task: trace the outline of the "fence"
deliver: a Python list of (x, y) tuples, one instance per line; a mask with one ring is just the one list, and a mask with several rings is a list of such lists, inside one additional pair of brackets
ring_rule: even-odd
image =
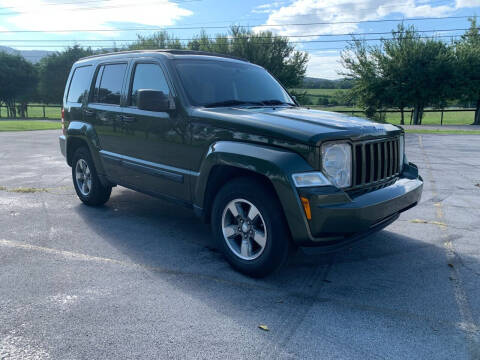
[[(61, 106), (59, 105), (30, 104), (23, 108), (19, 105), (16, 106), (16, 119), (40, 119), (61, 120)], [(8, 116), (7, 108), (4, 106), (0, 106), (0, 118), (12, 118)]]
[[(442, 125), (447, 124), (470, 124), (473, 122), (475, 109), (460, 108), (448, 109), (425, 109), (422, 124), (438, 124)], [(59, 120), (61, 117), (61, 105), (28, 104), (24, 113), (25, 116), (19, 117), (21, 112), (17, 111), (17, 119), (42, 119)], [(365, 111), (358, 109), (349, 109), (344, 107), (340, 108), (333, 107), (331, 108), (314, 105), (303, 105), (315, 109), (319, 109), (332, 111), (349, 114), (356, 116), (365, 117)], [(378, 112), (386, 122), (400, 124), (400, 110), (383, 110)], [(405, 124), (411, 124), (413, 116), (413, 109), (404, 110)], [(0, 106), (0, 118), (7, 118), (7, 108), (4, 106)]]
[[(463, 125), (472, 124), (474, 120), (475, 108), (456, 108), (450, 109), (425, 109), (422, 121), (422, 125), (432, 125), (437, 124), (442, 125), (446, 124), (455, 125)], [(386, 122), (398, 124), (400, 123), (401, 111), (399, 110), (382, 110), (377, 112)], [(344, 108), (341, 109), (329, 108), (318, 106), (308, 106), (311, 108), (333, 111), (341, 113), (350, 114), (353, 116), (365, 117), (365, 110), (353, 109), (352, 110)], [(409, 109), (404, 111), (404, 116), (405, 124), (412, 124), (414, 109)]]

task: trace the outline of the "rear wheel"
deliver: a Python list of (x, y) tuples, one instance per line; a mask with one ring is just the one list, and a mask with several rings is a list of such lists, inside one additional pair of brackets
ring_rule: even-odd
[(105, 187), (101, 182), (98, 176), (88, 149), (84, 147), (80, 147), (75, 152), (72, 163), (72, 176), (75, 189), (77, 194), (81, 201), (90, 206), (99, 206), (104, 204), (110, 198), (111, 190), (110, 186)]
[(255, 277), (263, 277), (275, 271), (285, 263), (291, 248), (289, 233), (283, 214), (281, 206), (275, 194), (271, 188), (262, 182), (249, 178), (237, 178), (226, 184), (218, 193), (213, 204), (212, 215), (212, 229), (221, 249), (229, 263), (240, 272)]

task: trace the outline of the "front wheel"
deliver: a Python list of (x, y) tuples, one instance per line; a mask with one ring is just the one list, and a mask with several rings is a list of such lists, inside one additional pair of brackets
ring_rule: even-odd
[(88, 149), (84, 147), (80, 147), (75, 152), (72, 163), (72, 176), (75, 189), (77, 194), (81, 201), (87, 205), (94, 206), (99, 206), (107, 202), (110, 197), (112, 188), (109, 186), (105, 187), (101, 182), (98, 176)]
[(249, 276), (260, 277), (266, 276), (279, 268), (286, 262), (291, 246), (289, 232), (284, 218), (282, 209), (276, 195), (269, 186), (255, 179), (247, 178), (239, 178), (227, 183), (218, 193), (213, 204), (212, 215), (212, 230), (219, 245), (228, 262), (237, 270)]

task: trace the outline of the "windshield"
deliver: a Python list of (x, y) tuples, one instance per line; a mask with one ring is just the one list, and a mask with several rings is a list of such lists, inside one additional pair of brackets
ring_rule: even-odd
[(251, 64), (226, 61), (198, 60), (176, 60), (176, 68), (185, 91), (192, 105), (209, 107), (224, 106), (253, 105), (259, 106), (268, 105), (285, 105), (296, 106), (288, 94), (282, 87), (265, 69)]

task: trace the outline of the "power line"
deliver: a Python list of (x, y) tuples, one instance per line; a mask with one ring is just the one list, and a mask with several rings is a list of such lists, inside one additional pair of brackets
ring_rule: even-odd
[[(353, 39), (339, 39), (337, 40), (311, 40), (295, 41), (289, 42), (292, 44), (315, 43), (335, 43), (348, 42)], [(70, 46), (67, 44), (62, 45), (10, 45), (17, 47), (33, 47), (31, 46), (46, 48), (57, 48), (63, 46)], [(394, 40), (394, 38), (370, 38), (368, 39), (361, 39), (364, 41), (371, 41), (390, 40)], [(456, 35), (450, 35), (436, 36), (433, 38), (452, 38), (461, 36), (461, 33)], [(433, 37), (428, 36), (420, 36), (416, 38), (425, 39), (429, 39)], [(259, 45), (270, 45), (271, 43), (264, 42), (266, 43), (256, 43)], [(152, 43), (152, 47), (156, 46)], [(79, 45), (81, 44), (76, 44)]]
[[(108, 32), (131, 31), (150, 31), (173, 30), (223, 29), (230, 29), (232, 26), (210, 26), (206, 27), (199, 26), (195, 27), (160, 27), (138, 28), (132, 28), (100, 29), (73, 29), (69, 30), (65, 29), (51, 30), (0, 30), (0, 33), (51, 33), (74, 32)], [(436, 17), (414, 18), (392, 19), (370, 20), (352, 21), (330, 22), (293, 23), (287, 24), (273, 24), (269, 25), (265, 24), (249, 25), (236, 25), (244, 28), (263, 27), (275, 27), (298, 26), (327, 25), (342, 24), (376, 23), (389, 22), (419, 21), (434, 20), (440, 20), (469, 18), (475, 15), (469, 15), (467, 16), (456, 16)]]
[[(256, 39), (283, 38), (293, 38), (316, 37), (325, 37), (348, 36), (384, 35), (397, 34), (401, 32), (397, 31), (390, 31), (388, 32), (374, 32), (352, 33), (330, 34), (320, 34), (298, 35), (272, 36), (271, 37), (265, 36), (246, 36), (241, 38)], [(44, 39), (0, 39), (0, 42), (120, 42), (139, 41), (139, 39)], [(466, 31), (470, 28), (463, 28), (459, 29), (441, 29), (421, 30), (417, 30), (417, 33), (442, 32)], [(174, 38), (170, 40), (189, 41), (197, 40), (200, 38)], [(207, 37), (206, 40), (216, 40), (216, 37)]]

